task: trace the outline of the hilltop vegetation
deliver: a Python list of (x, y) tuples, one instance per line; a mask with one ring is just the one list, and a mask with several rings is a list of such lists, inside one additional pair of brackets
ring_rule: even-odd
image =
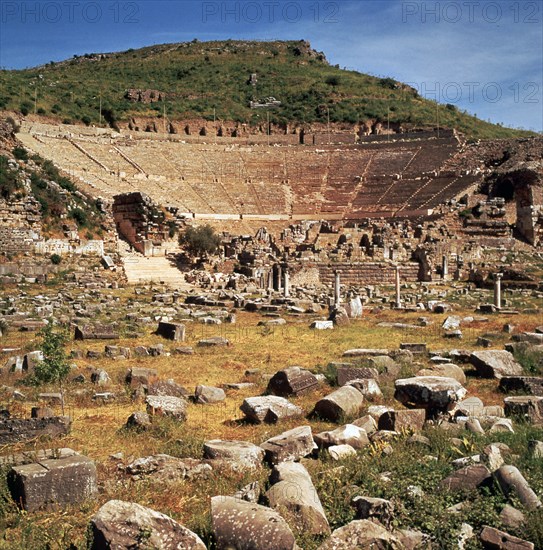
[[(245, 122), (255, 125), (263, 122), (262, 111), (249, 108), (250, 101), (273, 97), (281, 102), (281, 106), (270, 110), (270, 121), (277, 124), (327, 122), (350, 123), (371, 120), (414, 126), (435, 126), (438, 109), (435, 102), (421, 98), (416, 90), (391, 78), (380, 78), (331, 66), (323, 53), (316, 52), (306, 41), (265, 42), (241, 42), (237, 41), (201, 42), (196, 40), (190, 43), (168, 44), (109, 54), (88, 54), (65, 61), (25, 70), (0, 71), (0, 109), (20, 111), (23, 115), (33, 113), (53, 117), (65, 123), (106, 124), (113, 126), (134, 116), (162, 117), (164, 112), (170, 120), (201, 118)], [(439, 122), (442, 127), (456, 128), (470, 138), (495, 138), (518, 137), (532, 133), (494, 125), (461, 111), (452, 105), (439, 105)], [(128, 89), (157, 90), (166, 98), (146, 103), (132, 101), (125, 96)], [(252, 73), (257, 73), (257, 82), (253, 85), (249, 79)]]

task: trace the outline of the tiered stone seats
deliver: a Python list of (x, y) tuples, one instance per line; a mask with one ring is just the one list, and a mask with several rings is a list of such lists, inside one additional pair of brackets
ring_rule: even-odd
[(31, 149), (54, 161), (61, 168), (73, 174), (105, 197), (137, 190), (146, 193), (159, 203), (178, 207), (180, 211), (201, 217), (256, 217), (260, 216), (343, 218), (353, 219), (372, 216), (423, 215), (444, 201), (461, 193), (476, 182), (476, 176), (461, 176), (459, 170), (450, 170), (451, 157), (458, 149), (458, 142), (452, 137), (398, 141), (364, 142), (358, 145), (288, 146), (249, 145), (231, 142), (204, 143), (149, 139), (128, 139), (89, 133), (75, 137), (62, 130), (47, 132), (41, 126), (35, 140), (31, 134), (20, 133), (20, 137)]

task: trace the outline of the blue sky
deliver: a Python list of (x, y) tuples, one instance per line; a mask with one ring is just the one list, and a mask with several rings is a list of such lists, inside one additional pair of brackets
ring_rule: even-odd
[(421, 95), (457, 106), (484, 119), (510, 126), (543, 131), (543, 2), (539, 0), (428, 0), (296, 0), (187, 1), (179, 0), (0, 0), (0, 66), (4, 68), (23, 68), (68, 58), (76, 54), (124, 50), (158, 43), (222, 39), (308, 39), (317, 50), (324, 51), (332, 64), (380, 76), (390, 76), (415, 86)]

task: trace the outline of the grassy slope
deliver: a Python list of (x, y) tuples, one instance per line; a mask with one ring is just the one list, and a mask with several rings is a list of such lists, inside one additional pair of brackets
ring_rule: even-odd
[[(270, 113), (273, 122), (326, 122), (328, 105), (331, 121), (354, 123), (370, 119), (386, 121), (390, 107), (390, 121), (421, 126), (435, 126), (437, 103), (420, 98), (414, 90), (391, 79), (382, 79), (328, 65), (324, 57), (313, 52), (306, 42), (225, 42), (170, 44), (111, 54), (101, 60), (91, 55), (28, 70), (0, 72), (0, 108), (33, 112), (36, 106), (40, 114), (51, 115), (63, 120), (98, 123), (100, 96), (105, 119), (125, 120), (131, 116), (162, 116), (163, 104), (144, 105), (131, 103), (123, 97), (127, 88), (157, 89), (168, 94), (167, 111), (169, 119), (202, 117), (212, 119), (215, 107), (217, 119), (257, 123), (263, 119), (247, 106), (255, 93), (248, 80), (251, 73), (258, 72), (257, 98), (274, 96), (284, 104)], [(531, 133), (501, 127), (480, 120), (452, 107), (440, 106), (440, 124), (445, 127), (455, 127), (470, 138), (493, 138), (517, 137)]]

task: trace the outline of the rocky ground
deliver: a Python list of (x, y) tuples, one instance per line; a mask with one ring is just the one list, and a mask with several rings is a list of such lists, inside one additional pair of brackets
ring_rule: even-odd
[[(0, 548), (305, 548), (543, 548), (541, 500), (543, 486), (543, 294), (537, 290), (507, 290), (500, 310), (493, 309), (491, 292), (462, 285), (431, 284), (402, 287), (402, 294), (420, 293), (419, 308), (393, 309), (393, 290), (384, 287), (344, 301), (330, 323), (327, 300), (292, 287), (290, 296), (260, 294), (254, 289), (175, 292), (161, 286), (87, 290), (73, 285), (5, 285), (1, 294), (0, 379)], [(34, 386), (26, 384), (40, 358), (40, 328), (48, 321), (68, 330), (72, 369), (61, 392), (58, 384)]]

